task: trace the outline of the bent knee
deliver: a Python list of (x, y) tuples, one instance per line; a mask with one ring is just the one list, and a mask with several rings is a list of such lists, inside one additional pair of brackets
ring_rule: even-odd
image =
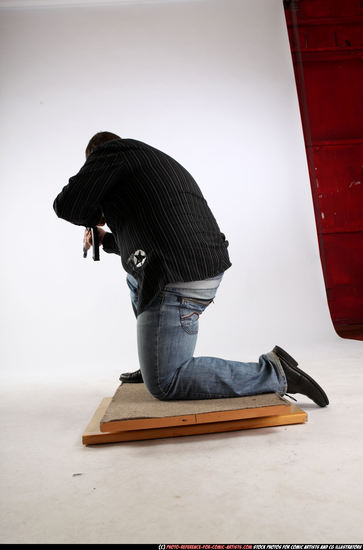
[(170, 393), (166, 385), (161, 383), (157, 380), (153, 379), (149, 379), (148, 377), (145, 377), (144, 380), (145, 385), (150, 394), (155, 398), (162, 401), (171, 399), (170, 398)]
[(169, 385), (168, 387), (163, 386), (159, 386), (148, 389), (152, 396), (162, 401), (167, 401), (183, 399), (183, 397), (176, 392), (174, 388)]
[(166, 393), (162, 393), (158, 392), (152, 394), (153, 396), (154, 397), (161, 401), (168, 401), (174, 399), (173, 397)]

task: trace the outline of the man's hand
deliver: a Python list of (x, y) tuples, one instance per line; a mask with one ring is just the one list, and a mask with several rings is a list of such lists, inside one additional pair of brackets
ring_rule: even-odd
[[(85, 232), (83, 244), (84, 247), (87, 251), (92, 245), (92, 235), (91, 230), (86, 230)], [(99, 227), (97, 227), (99, 240), (99, 244), (101, 245), (103, 241), (104, 235), (107, 232)]]

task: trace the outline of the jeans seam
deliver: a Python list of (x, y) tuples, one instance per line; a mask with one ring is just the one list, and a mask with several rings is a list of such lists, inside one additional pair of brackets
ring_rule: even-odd
[(282, 392), (281, 393), (280, 391), (281, 395), (285, 395), (287, 391), (287, 379), (280, 361), (279, 357), (272, 351), (266, 354), (268, 360), (270, 360), (273, 364), (274, 368), (275, 368), (282, 379), (283, 388), (284, 388)]
[[(232, 396), (229, 394), (222, 394), (198, 393), (188, 394), (184, 392), (184, 393), (180, 394), (180, 398), (178, 393), (178, 399), (181, 399), (185, 398), (182, 396), (187, 396), (188, 400), (192, 400), (196, 398), (201, 397), (207, 396), (212, 399), (215, 398), (227, 398), (240, 397), (253, 396), (257, 394), (253, 393), (247, 393), (242, 396), (237, 396), (239, 395)], [(272, 392), (265, 392), (268, 393), (274, 393)]]
[(159, 306), (158, 327), (157, 331), (156, 352), (156, 362), (157, 378), (157, 382), (158, 386), (163, 398), (165, 398), (168, 394), (162, 388), (159, 377), (159, 349), (160, 333), (161, 325), (162, 311), (162, 307), (164, 303), (165, 297), (164, 293), (161, 297), (161, 301)]

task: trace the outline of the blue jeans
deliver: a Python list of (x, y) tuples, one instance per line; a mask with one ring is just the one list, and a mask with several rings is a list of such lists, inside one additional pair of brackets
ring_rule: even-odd
[(204, 311), (213, 301), (224, 273), (202, 281), (170, 283), (156, 297), (147, 309), (137, 316), (137, 280), (128, 273), (126, 280), (130, 289), (132, 305), (137, 321), (137, 343), (140, 368), (146, 387), (153, 396), (161, 400), (176, 400), (236, 397), (275, 392), (284, 395), (287, 387), (286, 378), (278, 357), (272, 352), (261, 355), (258, 362), (242, 362), (207, 356), (193, 357), (198, 335), (199, 319)]

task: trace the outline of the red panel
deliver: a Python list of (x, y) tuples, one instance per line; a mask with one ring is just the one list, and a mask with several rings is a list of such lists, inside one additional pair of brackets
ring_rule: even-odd
[(363, 139), (361, 143), (341, 144), (318, 146), (312, 147), (315, 170), (315, 183), (321, 220), (320, 225), (323, 233), (363, 231)]
[(287, 2), (290, 6), (292, 13), (287, 10), (288, 22), (291, 16), (295, 13), (300, 21), (307, 19), (320, 19), (325, 20), (329, 18), (350, 18), (353, 16), (363, 15), (363, 0), (292, 0), (291, 2)]
[(343, 234), (333, 234), (323, 235), (323, 243), (326, 263), (329, 267), (327, 273), (326, 284), (328, 295), (330, 309), (333, 315), (334, 322), (344, 324), (361, 323), (363, 318), (363, 233)]
[(339, 139), (361, 139), (363, 135), (363, 48), (361, 53), (349, 58), (334, 60), (315, 54), (314, 61), (303, 59), (304, 82), (307, 105), (307, 111), (312, 141)]
[[(351, 22), (342, 24), (332, 22), (323, 24), (321, 21), (315, 21), (308, 24), (300, 24), (297, 30), (298, 39), (294, 45), (294, 50), (298, 46), (301, 51), (332, 48), (330, 49), (340, 49), (347, 50), (351, 47), (360, 49), (363, 45), (363, 30), (362, 21)], [(289, 33), (291, 39), (294, 35), (294, 30), (290, 27)]]
[(363, 323), (363, 0), (284, 0), (290, 7), (286, 14), (304, 134), (322, 263), (329, 305), (333, 321), (337, 324)]

